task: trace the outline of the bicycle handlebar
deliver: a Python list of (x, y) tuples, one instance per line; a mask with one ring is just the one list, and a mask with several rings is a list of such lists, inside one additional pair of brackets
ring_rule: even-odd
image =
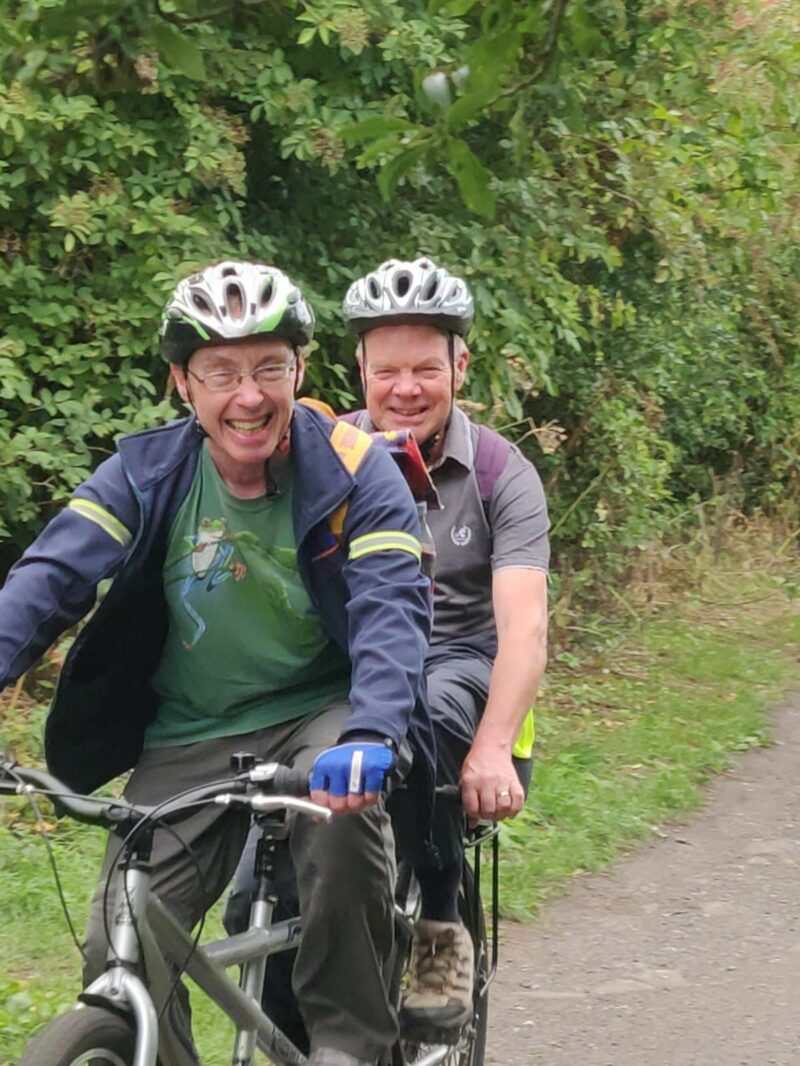
[(28, 792), (40, 793), (51, 799), (58, 810), (81, 822), (110, 829), (133, 826), (139, 822), (154, 816), (160, 821), (167, 820), (189, 807), (205, 801), (213, 801), (222, 793), (252, 806), (251, 802), (268, 793), (274, 807), (289, 807), (327, 820), (331, 813), (327, 809), (296, 798), (308, 794), (308, 778), (293, 769), (275, 764), (263, 764), (230, 778), (207, 783), (182, 793), (156, 806), (133, 805), (122, 799), (110, 799), (77, 794), (48, 772), (23, 767), (8, 759), (0, 758), (0, 795), (24, 795)]

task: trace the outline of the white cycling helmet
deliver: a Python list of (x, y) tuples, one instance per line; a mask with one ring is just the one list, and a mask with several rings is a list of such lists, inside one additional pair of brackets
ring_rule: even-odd
[(423, 257), (413, 261), (389, 260), (350, 286), (342, 305), (344, 319), (349, 331), (359, 336), (371, 329), (385, 325), (418, 324), (428, 325), (462, 337), (467, 335), (474, 318), (473, 299), (464, 280), (451, 274), (428, 258)]
[(165, 309), (160, 331), (160, 348), (163, 358), (172, 364), (185, 365), (191, 355), (200, 348), (254, 336), (277, 337), (285, 339), (295, 348), (307, 346), (313, 338), (314, 316), (300, 289), (280, 270), (260, 263), (239, 261), (226, 261), (212, 265), (180, 282)]

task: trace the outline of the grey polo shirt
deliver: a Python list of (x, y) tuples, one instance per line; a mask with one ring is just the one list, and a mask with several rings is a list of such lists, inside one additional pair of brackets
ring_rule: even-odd
[[(493, 657), (496, 652), (497, 640), (492, 604), (492, 573), (509, 567), (549, 571), (548, 515), (542, 482), (534, 466), (513, 443), (504, 467), (495, 482), (487, 518), (474, 471), (475, 450), (478, 443), (478, 428), (459, 408), (454, 406), (441, 457), (430, 470), (443, 509), (429, 512), (428, 521), (436, 546), (433, 646), (466, 638)], [(375, 429), (365, 411), (358, 420), (360, 428)]]

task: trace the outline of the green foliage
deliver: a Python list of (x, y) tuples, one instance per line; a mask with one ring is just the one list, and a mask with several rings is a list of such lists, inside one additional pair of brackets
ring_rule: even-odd
[[(583, 661), (569, 654), (549, 672), (537, 713), (537, 755), (534, 782), (526, 809), (512, 822), (502, 825), (503, 911), (518, 918), (537, 910), (542, 901), (579, 872), (600, 870), (660, 825), (700, 806), (708, 778), (727, 769), (737, 753), (769, 742), (769, 706), (795, 684), (800, 623), (780, 579), (746, 554), (715, 568), (696, 567), (695, 602), (673, 602), (662, 617), (650, 618), (623, 637), (605, 628), (601, 645), (583, 649)], [(724, 607), (715, 605), (722, 592)]]
[[(786, 558), (765, 567), (753, 550), (753, 537), (742, 537), (744, 551), (716, 567), (696, 564), (691, 598), (673, 599), (667, 611), (630, 631), (603, 629), (602, 642), (560, 655), (549, 674), (537, 714), (537, 756), (534, 785), (525, 811), (502, 828), (501, 901), (504, 914), (523, 918), (579, 872), (600, 869), (659, 825), (698, 806), (704, 781), (726, 768), (736, 753), (768, 742), (767, 706), (796, 684), (800, 621), (791, 601), (799, 576)], [(16, 1063), (28, 1038), (50, 1017), (74, 1004), (81, 964), (61, 911), (43, 840), (36, 835), (23, 798), (0, 802), (0, 989), (0, 1066)], [(69, 911), (80, 932), (101, 860), (105, 833), (62, 819), (49, 833)], [(193, 989), (193, 1023), (204, 1062), (225, 1062), (230, 1054), (231, 1030)], [(39, 708), (26, 722), (15, 715), (15, 748), (27, 764), (38, 743)], [(203, 941), (221, 936), (218, 904), (205, 925)]]
[(278, 263), (306, 286), (321, 325), (309, 372), (311, 388), (342, 407), (357, 399), (351, 348), (338, 322), (338, 305), (350, 279), (391, 255), (431, 254), (463, 270), (475, 292), (478, 314), (466, 400), (482, 415), (521, 440), (543, 472), (550, 496), (559, 568), (580, 583), (621, 572), (635, 549), (674, 530), (712, 492), (731, 491), (742, 506), (776, 508), (797, 490), (800, 371), (798, 364), (798, 105), (793, 72), (798, 68), (800, 18), (791, 2), (542, 0), (523, 5), (497, 0), (310, 0), (305, 4), (179, 0), (120, 5), (109, 0), (9, 0), (0, 38), (0, 533), (11, 559), (60, 499), (111, 449), (115, 434), (163, 419), (165, 370), (156, 353), (155, 329), (165, 297), (179, 275), (213, 258), (249, 255)]

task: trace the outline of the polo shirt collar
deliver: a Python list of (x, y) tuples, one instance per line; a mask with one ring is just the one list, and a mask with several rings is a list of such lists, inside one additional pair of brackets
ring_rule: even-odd
[(474, 465), (474, 451), (469, 420), (462, 410), (454, 404), (445, 437), (442, 452), (438, 460), (431, 469), (439, 468), (448, 460), (452, 460), (470, 471)]
[[(438, 460), (430, 469), (434, 470), (439, 468), (450, 458), (468, 470), (473, 469), (475, 456), (469, 420), (465, 414), (455, 403), (452, 410), (448, 427), (446, 433), (442, 452)], [(378, 431), (365, 408), (357, 423), (362, 430), (372, 433)]]

